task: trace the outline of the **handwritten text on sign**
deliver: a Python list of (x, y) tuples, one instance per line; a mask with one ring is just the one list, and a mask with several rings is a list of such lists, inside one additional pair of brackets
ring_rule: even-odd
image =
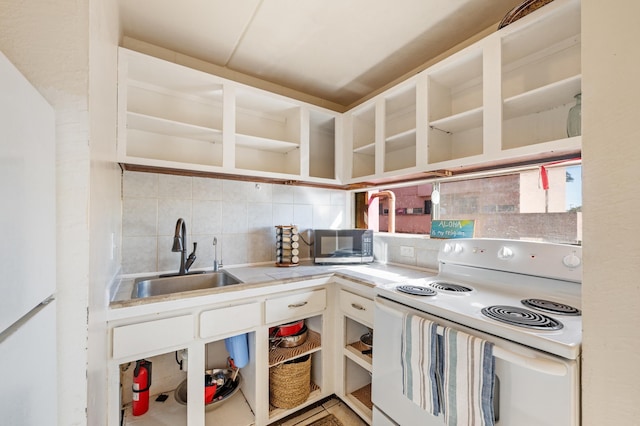
[(472, 238), (474, 234), (474, 220), (433, 220), (431, 224), (431, 238), (447, 239), (464, 238)]

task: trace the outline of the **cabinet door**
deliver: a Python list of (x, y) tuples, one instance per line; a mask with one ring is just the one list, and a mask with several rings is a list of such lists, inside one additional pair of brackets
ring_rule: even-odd
[(193, 315), (182, 316), (151, 321), (117, 327), (113, 328), (113, 358), (117, 359), (150, 353), (157, 352), (163, 349), (186, 345), (192, 341), (194, 337), (194, 330)]
[(323, 310), (326, 308), (326, 289), (322, 289), (268, 300), (267, 299), (265, 307), (265, 320), (267, 324), (302, 318), (306, 315)]
[(260, 325), (261, 319), (261, 304), (258, 302), (216, 309), (205, 311), (200, 314), (200, 337), (205, 338), (234, 333)]

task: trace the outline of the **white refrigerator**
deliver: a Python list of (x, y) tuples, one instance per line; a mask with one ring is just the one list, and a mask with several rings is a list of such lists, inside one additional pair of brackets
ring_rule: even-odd
[(56, 425), (57, 419), (56, 302), (56, 174), (55, 114), (52, 108), (0, 51), (0, 423), (8, 425)]

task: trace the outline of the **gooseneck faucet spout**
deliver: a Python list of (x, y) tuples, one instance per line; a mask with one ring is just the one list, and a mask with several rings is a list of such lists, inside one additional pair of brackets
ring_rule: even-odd
[(194, 243), (194, 251), (187, 257), (187, 242), (186, 225), (183, 218), (178, 218), (176, 225), (172, 249), (172, 252), (181, 252), (180, 261), (180, 266), (178, 274), (182, 276), (186, 274), (196, 258), (195, 254), (198, 243)]

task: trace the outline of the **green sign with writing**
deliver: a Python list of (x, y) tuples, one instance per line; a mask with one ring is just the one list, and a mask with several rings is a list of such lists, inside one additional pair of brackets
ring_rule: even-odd
[(444, 239), (467, 238), (472, 238), (474, 235), (474, 220), (433, 220), (431, 223), (431, 232), (430, 234), (431, 238)]

